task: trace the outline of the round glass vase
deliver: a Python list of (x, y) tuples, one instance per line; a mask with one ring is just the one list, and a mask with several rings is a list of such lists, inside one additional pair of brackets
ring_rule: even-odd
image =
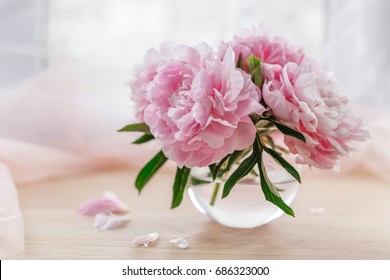
[[(279, 208), (266, 200), (262, 192), (259, 176), (249, 174), (237, 183), (226, 198), (221, 199), (224, 182), (225, 181), (217, 178), (215, 182), (212, 182), (209, 169), (207, 168), (192, 168), (190, 179), (190, 185), (188, 189), (188, 193), (191, 200), (195, 207), (202, 213), (206, 215), (214, 221), (225, 226), (233, 228), (254, 228), (268, 223), (280, 217), (284, 212)], [(286, 171), (269, 157), (264, 155), (268, 177), (279, 190), (282, 198), (285, 203), (290, 206), (294, 199), (298, 191), (298, 187), (299, 183)], [(210, 203), (216, 187), (216, 183), (220, 185), (213, 205)]]

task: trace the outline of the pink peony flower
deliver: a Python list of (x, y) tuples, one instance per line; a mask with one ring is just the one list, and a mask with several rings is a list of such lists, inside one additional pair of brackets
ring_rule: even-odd
[(263, 86), (262, 96), (267, 105), (271, 108), (274, 115), (277, 119), (291, 126), (305, 135), (306, 144), (297, 139), (290, 137), (285, 137), (285, 143), (291, 152), (298, 155), (298, 163), (307, 163), (319, 168), (330, 169), (334, 167), (340, 156), (347, 155), (351, 149), (349, 145), (352, 140), (361, 141), (367, 139), (367, 134), (361, 127), (361, 121), (352, 115), (347, 97), (342, 94), (337, 84), (331, 77), (324, 74), (316, 68), (314, 73), (309, 63), (305, 62), (298, 65), (294, 63), (288, 63), (283, 67), (274, 67), (265, 71), (266, 81)]
[(299, 64), (306, 59), (302, 49), (280, 36), (273, 36), (263, 28), (257, 28), (253, 27), (250, 29), (241, 29), (234, 37), (233, 41), (227, 43), (221, 43), (218, 52), (221, 57), (230, 45), (236, 54), (236, 62), (241, 53), (244, 68), (246, 71), (246, 59), (252, 54), (261, 59), (263, 65), (268, 64), (284, 66), (287, 62), (293, 62)]
[(185, 166), (190, 168), (196, 166), (205, 166), (219, 161), (229, 153), (249, 147), (254, 141), (256, 129), (248, 115), (252, 113), (260, 114), (266, 109), (259, 103), (260, 97), (260, 91), (252, 82), (249, 75), (235, 67), (235, 55), (229, 47), (221, 60), (207, 44), (201, 44), (196, 47), (178, 46), (175, 50), (174, 58), (166, 61), (163, 66), (157, 69), (157, 73), (147, 88), (147, 99), (150, 104), (146, 107), (144, 114), (145, 123), (150, 127), (152, 133), (161, 145), (163, 151), (166, 156), (176, 162), (179, 167)]
[(174, 45), (170, 42), (166, 42), (161, 44), (159, 53), (156, 49), (149, 49), (145, 56), (143, 65), (138, 65), (135, 70), (134, 79), (130, 83), (130, 87), (132, 91), (131, 99), (135, 102), (137, 110), (136, 117), (139, 122), (144, 122), (144, 111), (147, 106), (149, 102), (146, 97), (147, 88), (149, 84), (153, 79), (157, 72), (157, 68), (165, 61), (171, 57), (172, 57)]

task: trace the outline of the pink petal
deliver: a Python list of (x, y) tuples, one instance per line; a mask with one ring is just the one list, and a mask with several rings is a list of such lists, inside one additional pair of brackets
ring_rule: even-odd
[(110, 199), (106, 199), (102, 198), (104, 199), (95, 199), (87, 202), (79, 207), (78, 212), (82, 215), (95, 215), (99, 213), (108, 213), (110, 212), (115, 213), (119, 213), (123, 212), (121, 207), (120, 206), (117, 202)]
[(171, 243), (175, 245), (180, 248), (185, 249), (189, 246), (188, 241), (183, 238), (175, 238), (177, 239), (173, 239), (168, 242)]
[(145, 235), (136, 237), (132, 242), (133, 247), (138, 247), (143, 245), (144, 247), (148, 247), (149, 243), (154, 241), (158, 239), (159, 235), (157, 232), (156, 232)]
[(97, 213), (95, 217), (94, 223), (94, 227), (106, 230), (107, 229), (113, 229), (121, 227), (128, 223), (130, 220), (129, 216), (125, 215), (116, 215), (109, 213)]
[(111, 191), (107, 191), (103, 193), (103, 198), (95, 199), (89, 201), (80, 206), (78, 210), (79, 214), (84, 215), (95, 215), (99, 213), (113, 213), (117, 214), (129, 212), (129, 207), (118, 199), (117, 195)]
[(237, 133), (239, 136), (239, 142), (236, 147), (237, 150), (242, 150), (248, 147), (253, 143), (255, 136), (256, 132), (256, 128), (255, 127), (248, 116), (244, 118), (243, 118), (239, 124), (237, 129)]
[(112, 200), (113, 201), (117, 202), (118, 205), (121, 209), (120, 213), (121, 212), (128, 212), (130, 210), (128, 205), (127, 205), (121, 201), (119, 199), (115, 193), (111, 191), (108, 190), (103, 193), (103, 198)]

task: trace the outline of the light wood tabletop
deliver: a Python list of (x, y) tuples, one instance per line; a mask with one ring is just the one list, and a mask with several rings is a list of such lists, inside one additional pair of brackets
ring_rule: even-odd
[[(179, 208), (170, 211), (171, 187), (174, 175), (169, 172), (157, 174), (139, 197), (134, 185), (135, 172), (130, 170), (112, 170), (27, 184), (18, 186), (21, 207), (25, 222), (25, 253), (12, 257), (19, 259), (390, 259), (390, 184), (372, 177), (358, 176), (345, 177), (332, 173), (319, 176), (305, 176), (296, 199), (293, 204), (297, 218), (283, 216), (267, 225), (252, 229), (230, 229), (214, 223), (197, 211), (186, 195), (182, 204)], [(80, 216), (76, 210), (84, 201), (101, 196), (104, 191), (109, 189), (117, 193), (131, 208), (131, 222), (125, 227), (113, 230), (102, 230), (93, 227), (93, 217)], [(131, 243), (136, 236), (150, 233), (158, 232), (161, 237), (147, 248), (141, 247), (133, 248)], [(186, 249), (178, 249), (167, 241), (178, 237), (184, 237), (191, 246)], [(312, 208), (323, 208), (324, 212), (320, 214), (313, 213)]]

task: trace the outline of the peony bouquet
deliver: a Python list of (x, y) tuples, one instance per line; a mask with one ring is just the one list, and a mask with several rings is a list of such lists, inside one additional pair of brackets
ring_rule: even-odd
[[(351, 150), (350, 142), (366, 140), (367, 132), (362, 129), (361, 120), (352, 115), (348, 100), (333, 77), (325, 72), (298, 47), (282, 37), (272, 35), (260, 28), (244, 29), (229, 42), (222, 42), (214, 49), (205, 43), (192, 46), (163, 43), (159, 50), (152, 49), (147, 52), (143, 65), (136, 69), (135, 78), (131, 81), (132, 97), (136, 104), (138, 123), (126, 126), (119, 131), (143, 132), (142, 136), (132, 143), (139, 144), (155, 139), (161, 149), (142, 169), (136, 179), (135, 186), (140, 191), (168, 159), (176, 162), (177, 168), (173, 189), (172, 209), (180, 204), (189, 178), (191, 167), (208, 167), (213, 180), (225, 178), (222, 195), (226, 197), (239, 180), (251, 173), (259, 177), (259, 183), (266, 199), (276, 205), (286, 213), (293, 216), (294, 212), (281, 198), (279, 189), (269, 180), (264, 160), (265, 152), (300, 183), (299, 172), (283, 156), (288, 153), (295, 155), (296, 163), (309, 165), (323, 169), (333, 169), (340, 157), (348, 154)], [(219, 188), (220, 183), (215, 183), (215, 189)]]

